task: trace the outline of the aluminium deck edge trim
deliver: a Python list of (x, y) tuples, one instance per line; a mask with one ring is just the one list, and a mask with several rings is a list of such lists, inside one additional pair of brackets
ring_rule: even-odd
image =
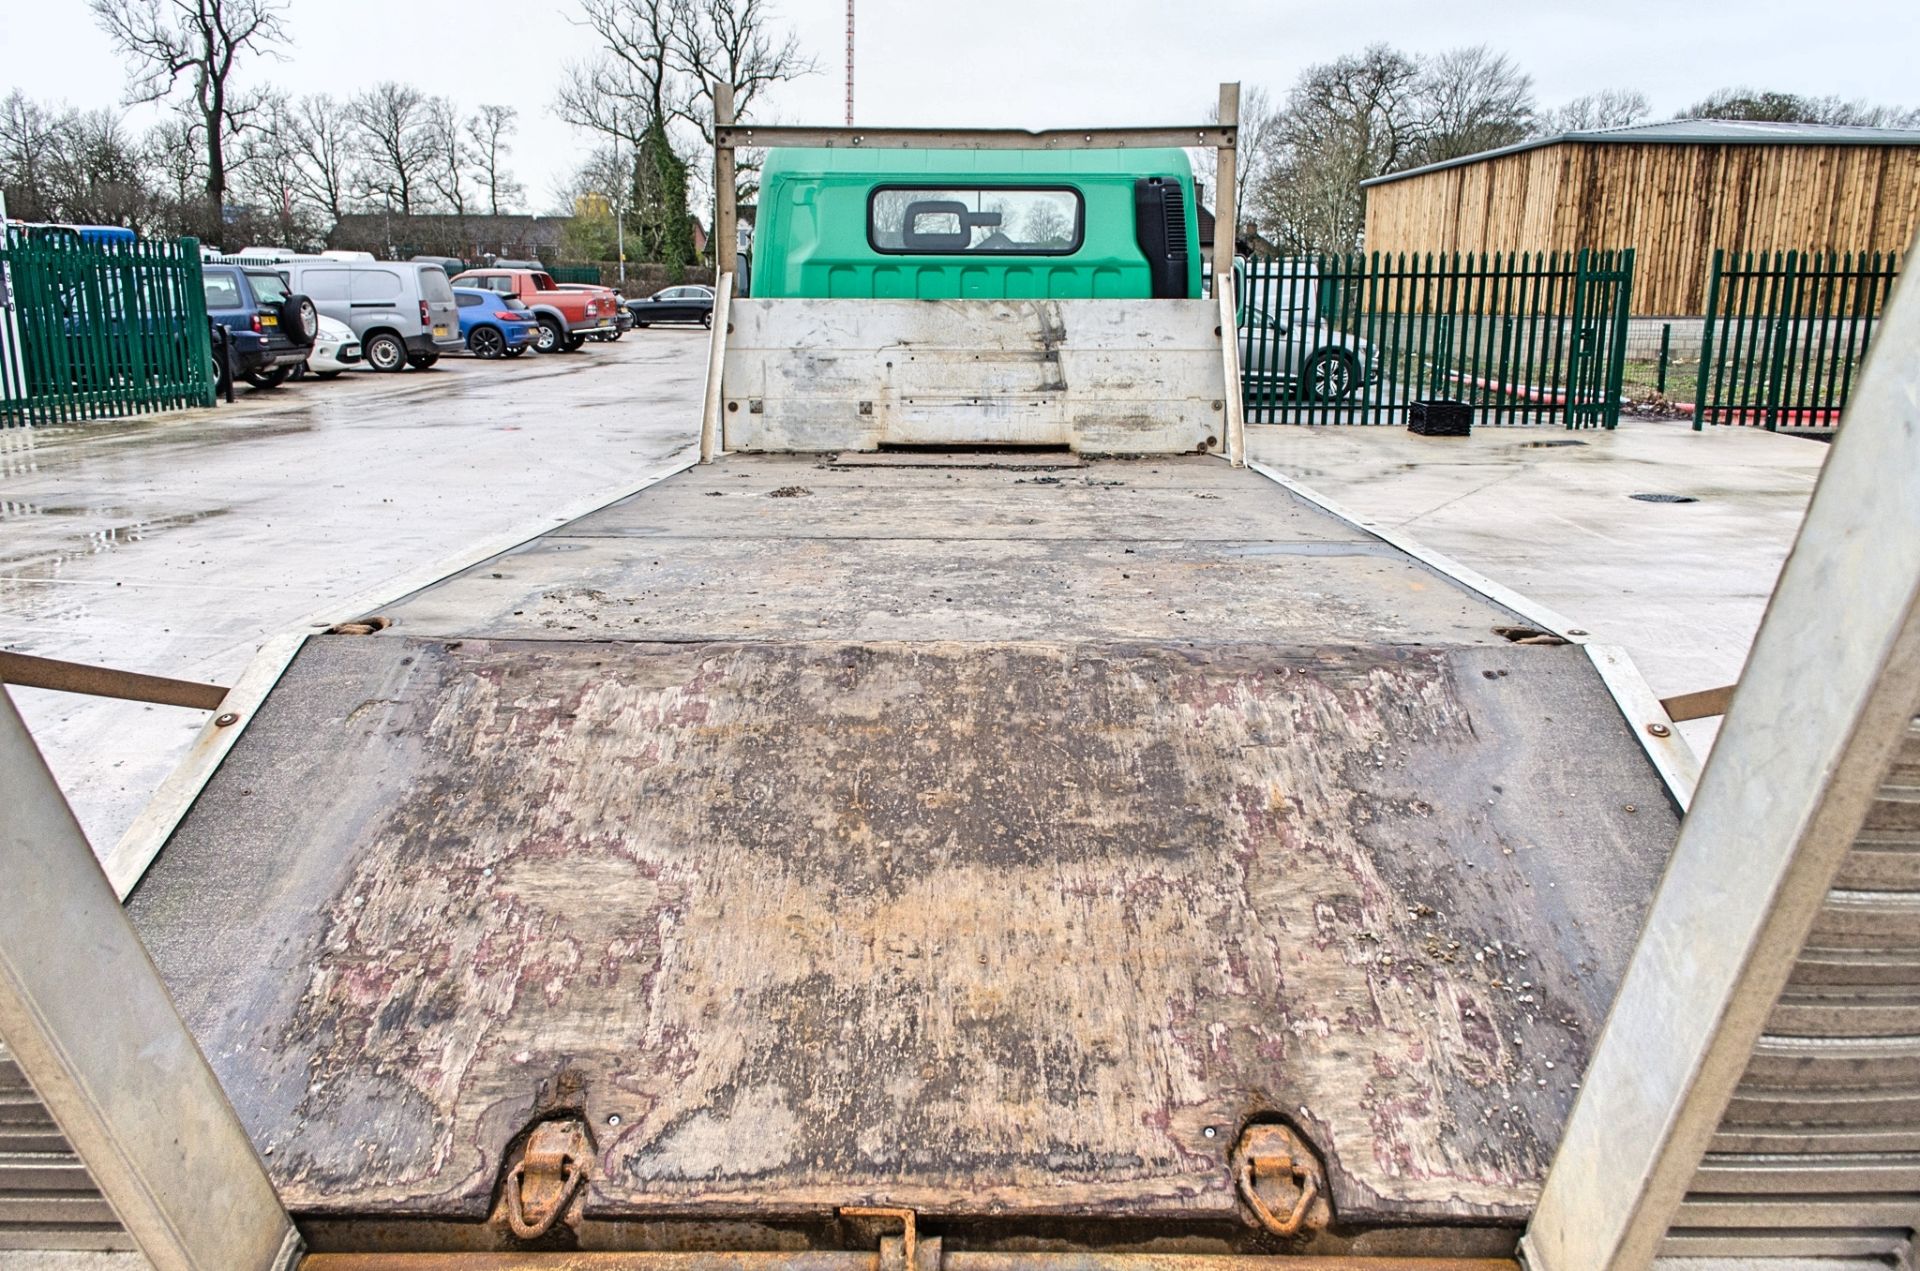
[(1683, 814), (1689, 809), (1700, 774), (1700, 761), (1622, 646), (1591, 643), (1582, 646), (1628, 725)]
[[(308, 638), (318, 630), (395, 603), (434, 584), (640, 492), (701, 462), (696, 444), (679, 451), (640, 478), (603, 489), (419, 569), (409, 571), (336, 601), (327, 602), (265, 641), (232, 688), (217, 715), (210, 714), (183, 760), (170, 772), (117, 843), (101, 860), (117, 896), (124, 902), (142, 878), (244, 730), (255, 710), (266, 698)], [(240, 718), (225, 727), (216, 722), (230, 713)]]
[(1585, 644), (1589, 632), (1553, 610), (1424, 545), (1411, 537), (1360, 516), (1307, 486), (1261, 462), (1249, 459), (1245, 466), (1329, 514), (1363, 530), (1490, 601), (1522, 617), (1543, 630), (1575, 644)]
[[(1559, 613), (1418, 542), (1412, 537), (1359, 516), (1298, 481), (1265, 464), (1249, 459), (1245, 466), (1333, 516), (1350, 523), (1476, 593), (1585, 650), (1613, 700), (1682, 813), (1691, 803), (1701, 764), (1623, 647), (1589, 642), (1589, 633)], [(1656, 726), (1665, 730), (1664, 735), (1649, 731)]]

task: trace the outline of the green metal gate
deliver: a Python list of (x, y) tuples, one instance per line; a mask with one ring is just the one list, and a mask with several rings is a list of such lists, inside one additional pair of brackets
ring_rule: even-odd
[(1897, 253), (1838, 252), (1732, 253), (1716, 250), (1712, 262), (1694, 409), (1694, 424), (1759, 424), (1772, 431), (1781, 428), (1831, 430), (1837, 426), (1880, 314), (1898, 275), (1900, 263)]
[(1621, 254), (1580, 252), (1576, 263), (1571, 336), (1567, 367), (1565, 401), (1567, 426), (1574, 428), (1599, 426), (1612, 429), (1618, 421), (1631, 299), (1633, 252), (1630, 248)]
[(1245, 411), (1250, 422), (1385, 424), (1404, 422), (1408, 402), (1442, 397), (1471, 404), (1478, 424), (1564, 424), (1569, 427), (1614, 427), (1620, 408), (1634, 256), (1628, 251), (1414, 255), (1350, 254), (1255, 258), (1236, 265)]
[(197, 241), (95, 243), (61, 227), (8, 227), (0, 247), (0, 426), (64, 423), (214, 403), (214, 374)]

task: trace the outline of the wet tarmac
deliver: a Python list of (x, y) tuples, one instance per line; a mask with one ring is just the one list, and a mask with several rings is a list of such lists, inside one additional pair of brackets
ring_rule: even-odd
[[(364, 372), (262, 392), (241, 387), (234, 406), (62, 428), (0, 430), (0, 648), (228, 684), (264, 639), (316, 608), (530, 522), (549, 510), (642, 474), (696, 439), (706, 343), (704, 331), (660, 328), (570, 354), (495, 362), (446, 358), (432, 371), (385, 376)], [(110, 848), (205, 720), (203, 713), (14, 688), (13, 694), (98, 852)]]

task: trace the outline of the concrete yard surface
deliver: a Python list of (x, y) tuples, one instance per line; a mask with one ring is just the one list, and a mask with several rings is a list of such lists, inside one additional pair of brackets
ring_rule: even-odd
[[(1826, 444), (1751, 428), (1718, 427), (1695, 433), (1687, 422), (1626, 418), (1615, 431), (1528, 427), (1476, 429), (1469, 438), (1423, 438), (1398, 427), (1249, 427), (1249, 456), (1290, 476), (1365, 521), (1409, 536), (1577, 622), (1598, 641), (1624, 646), (1654, 690), (1663, 697), (1735, 682), (1827, 454)], [(1703, 751), (1717, 728), (1717, 719), (1682, 725), (1683, 736)], [(1635, 494), (1680, 495), (1694, 502), (1641, 502)]]

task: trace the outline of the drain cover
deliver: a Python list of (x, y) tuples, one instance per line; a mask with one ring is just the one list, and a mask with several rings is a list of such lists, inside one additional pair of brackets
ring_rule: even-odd
[(1635, 500), (1653, 503), (1681, 504), (1700, 501), (1694, 496), (1664, 493), (1637, 493), (1628, 497)]

